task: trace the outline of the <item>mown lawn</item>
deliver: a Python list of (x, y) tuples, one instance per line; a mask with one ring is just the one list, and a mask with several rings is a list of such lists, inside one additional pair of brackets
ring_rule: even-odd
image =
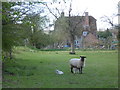
[[(75, 52), (77, 53), (76, 55), (72, 55), (68, 54), (70, 52), (68, 51), (41, 51), (29, 52), (31, 51), (27, 48), (28, 49), (23, 48), (19, 48), (15, 51), (14, 58), (15, 56), (15, 60), (7, 61), (4, 63), (3, 82), (3, 88), (49, 88), (117, 88), (118, 86), (118, 55), (117, 51), (79, 51)], [(83, 74), (73, 74), (70, 72), (69, 59), (74, 58), (79, 58), (80, 55), (87, 55), (86, 66), (83, 70)], [(55, 72), (56, 69), (62, 70), (65, 73), (62, 75), (57, 75)]]

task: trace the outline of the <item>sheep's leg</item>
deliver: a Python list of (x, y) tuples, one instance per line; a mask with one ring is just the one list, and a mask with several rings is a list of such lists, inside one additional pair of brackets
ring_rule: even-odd
[(83, 67), (81, 65), (81, 75), (82, 73), (82, 69)]
[(71, 73), (73, 73), (73, 67), (71, 67)]
[(80, 68), (78, 68), (80, 74), (81, 69), (80, 71)]

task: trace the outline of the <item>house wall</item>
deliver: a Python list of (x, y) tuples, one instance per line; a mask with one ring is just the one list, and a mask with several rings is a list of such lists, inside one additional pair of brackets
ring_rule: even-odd
[[(89, 16), (88, 12), (85, 12), (85, 16), (72, 16), (68, 18), (69, 17), (65, 17), (65, 18), (70, 19), (71, 23), (70, 23), (72, 27), (71, 28), (77, 27), (74, 29), (78, 31), (78, 32), (76, 37), (74, 38), (76, 38), (74, 42), (75, 43), (75, 47), (78, 48), (83, 48), (83, 46), (87, 46), (84, 44), (87, 44), (83, 42), (86, 36), (87, 37), (87, 35), (85, 36), (83, 36), (83, 32), (87, 32), (88, 35), (90, 33), (96, 37), (97, 28), (96, 19), (94, 17), (90, 16)], [(56, 21), (55, 27), (56, 29), (60, 26), (57, 26), (57, 22), (59, 21)], [(88, 43), (92, 41), (88, 40), (87, 43), (88, 41)], [(60, 25), (59, 23), (58, 25)]]
[(90, 32), (96, 36), (97, 29), (96, 18), (95, 20), (92, 16), (88, 17), (90, 18)]
[(82, 25), (86, 28), (84, 28), (83, 32), (87, 32), (87, 35), (84, 36), (83, 34), (81, 37), (80, 42), (79, 46), (80, 44), (80, 48), (84, 48), (93, 47), (97, 45), (98, 41), (97, 36), (96, 38), (97, 34), (96, 36), (97, 31), (97, 27), (96, 20), (94, 17), (88, 15), (88, 12), (85, 12), (84, 22), (86, 22)]
[[(88, 12), (85, 12), (85, 16), (82, 16), (82, 20), (78, 26), (78, 28), (76, 28), (81, 30), (80, 28), (82, 25), (83, 29), (82, 29), (81, 33), (82, 31), (81, 35), (76, 36), (75, 39), (76, 37), (74, 44), (75, 42), (75, 47), (78, 48), (84, 48), (93, 47), (97, 45), (98, 41), (97, 37), (96, 36), (97, 28), (96, 19), (93, 17), (88, 15)], [(73, 24), (74, 23), (78, 23), (78, 20), (80, 19), (77, 19), (81, 17), (72, 17)], [(84, 34), (83, 36), (84, 32), (88, 32), (87, 33), (84, 37)]]

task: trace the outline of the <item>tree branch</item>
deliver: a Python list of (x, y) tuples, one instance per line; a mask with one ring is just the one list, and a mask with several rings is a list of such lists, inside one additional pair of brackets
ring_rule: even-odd
[[(79, 22), (75, 25), (74, 30), (76, 29), (78, 24), (82, 22), (81, 21), (84, 19), (81, 17)], [(82, 15), (83, 16), (86, 10), (85, 10)]]
[(112, 21), (108, 16), (104, 15), (105, 16), (101, 17), (102, 21), (105, 22), (109, 23), (111, 26), (114, 26), (113, 22), (113, 18), (112, 16)]
[(45, 5), (51, 14), (57, 19), (59, 18), (51, 11), (51, 10), (48, 6), (48, 5), (43, 3), (43, 5)]
[(56, 8), (56, 10), (57, 10), (59, 15), (61, 15), (60, 11)]

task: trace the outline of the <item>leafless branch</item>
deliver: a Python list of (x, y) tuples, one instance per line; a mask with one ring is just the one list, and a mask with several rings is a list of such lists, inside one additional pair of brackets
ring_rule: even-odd
[(48, 6), (48, 5), (43, 3), (43, 5), (45, 5), (51, 14), (57, 19), (58, 19), (57, 15), (54, 14)]
[(59, 15), (61, 14), (59, 10), (58, 9), (57, 7), (56, 10), (57, 10)]
[(67, 3), (65, 2), (67, 1), (63, 0), (64, 3)]
[(104, 15), (105, 16), (101, 17), (102, 21), (105, 22), (109, 23), (111, 26), (114, 26), (113, 21), (113, 17), (111, 17), (111, 20), (108, 16)]
[[(75, 25), (74, 30), (76, 30), (78, 24), (80, 24), (83, 19), (82, 17), (81, 17), (78, 23)], [(83, 16), (86, 11), (87, 10), (85, 10), (82, 15)]]
[(72, 0), (71, 0), (69, 10), (69, 18), (71, 15), (72, 7), (71, 9), (72, 5)]

